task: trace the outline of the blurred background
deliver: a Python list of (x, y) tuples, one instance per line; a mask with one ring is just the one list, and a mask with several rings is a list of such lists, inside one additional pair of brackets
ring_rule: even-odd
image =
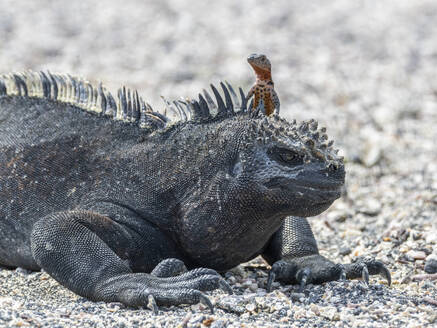
[[(247, 90), (255, 80), (246, 58), (252, 52), (265, 53), (272, 61), (273, 77), (281, 102), (281, 115), (299, 120), (313, 118), (328, 127), (328, 132), (347, 159), (347, 195), (335, 203), (329, 212), (320, 216), (332, 224), (328, 231), (323, 220), (314, 220), (314, 225), (322, 225), (327, 235), (321, 238), (322, 249), (339, 253), (332, 240), (341, 243), (345, 237), (352, 252), (344, 254), (360, 255), (375, 245), (369, 241), (385, 239), (388, 244), (403, 228), (409, 234), (418, 233), (423, 243), (399, 251), (399, 257), (411, 248), (425, 247), (428, 255), (437, 241), (437, 27), (437, 2), (432, 0), (354, 1), (347, 0), (317, 1), (265, 1), (251, 0), (191, 1), (187, 0), (63, 1), (46, 0), (32, 1), (0, 0), (0, 73), (30, 69), (69, 73), (95, 81), (101, 81), (113, 91), (122, 85), (134, 88), (158, 110), (163, 108), (159, 95), (170, 98), (193, 97), (210, 83), (226, 80)], [(383, 258), (394, 252), (389, 248), (380, 254)]]

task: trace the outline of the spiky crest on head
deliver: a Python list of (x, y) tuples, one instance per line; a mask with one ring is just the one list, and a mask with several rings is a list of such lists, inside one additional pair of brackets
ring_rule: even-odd
[(268, 116), (261, 114), (260, 118), (251, 122), (250, 131), (246, 139), (246, 142), (254, 140), (261, 145), (271, 146), (274, 145), (281, 148), (285, 148), (293, 150), (303, 157), (304, 162), (308, 163), (314, 160), (325, 162), (326, 167), (331, 166), (337, 169), (343, 162), (343, 157), (338, 155), (339, 150), (333, 147), (334, 141), (328, 139), (325, 127), (318, 127), (318, 122), (313, 119), (308, 121), (304, 121), (298, 124), (295, 119), (288, 121), (280, 117), (276, 114)]

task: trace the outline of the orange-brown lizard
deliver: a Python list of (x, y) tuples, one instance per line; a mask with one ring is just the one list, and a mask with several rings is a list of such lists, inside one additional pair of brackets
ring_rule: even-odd
[(256, 81), (246, 97), (248, 101), (254, 95), (252, 110), (256, 111), (261, 110), (265, 115), (270, 115), (274, 112), (279, 113), (280, 103), (278, 96), (274, 89), (274, 84), (271, 75), (271, 64), (265, 55), (259, 54), (251, 54), (247, 59), (248, 62), (254, 70), (256, 75)]

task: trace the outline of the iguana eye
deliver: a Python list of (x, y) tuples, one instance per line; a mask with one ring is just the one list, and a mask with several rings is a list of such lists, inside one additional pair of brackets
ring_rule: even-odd
[(279, 148), (275, 148), (269, 153), (270, 157), (279, 162), (286, 165), (299, 165), (303, 164), (303, 157), (298, 153), (288, 149)]
[(289, 152), (285, 152), (280, 154), (282, 160), (288, 162), (294, 161), (297, 157), (297, 154), (295, 153)]

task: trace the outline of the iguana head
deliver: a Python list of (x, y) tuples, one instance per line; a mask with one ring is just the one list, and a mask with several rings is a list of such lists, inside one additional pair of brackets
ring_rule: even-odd
[(287, 215), (302, 216), (311, 216), (319, 214), (328, 208), (340, 195), (340, 190), (344, 183), (344, 166), (342, 160), (332, 146), (333, 142), (328, 140), (325, 128), (318, 128), (318, 123), (314, 120), (298, 124), (294, 121), (289, 122), (275, 115), (271, 117), (262, 117), (249, 119), (243, 124), (246, 131), (244, 141), (239, 153), (239, 157), (234, 167), (234, 175), (244, 180), (251, 179), (252, 188), (256, 188), (263, 196), (260, 202), (265, 202), (265, 206), (270, 206)]
[(269, 60), (265, 55), (261, 54), (251, 54), (247, 59), (248, 62), (254, 70), (256, 75), (258, 79), (265, 80), (270, 80), (271, 78), (271, 64)]
[[(315, 119), (297, 124), (295, 120), (288, 121), (276, 115), (268, 116), (248, 111), (245, 101), (244, 93), (241, 89), (239, 98), (230, 85), (221, 84), (225, 101), (213, 85), (212, 87), (216, 100), (216, 104), (207, 92), (199, 96), (199, 101), (192, 100), (184, 103), (191, 115), (191, 121), (196, 127), (189, 131), (196, 131), (197, 141), (192, 142), (198, 149), (194, 150), (196, 159), (205, 156), (204, 164), (207, 169), (203, 176), (210, 174), (212, 167), (226, 173), (222, 180), (218, 179), (217, 186), (208, 186), (207, 190), (216, 189), (225, 194), (229, 202), (247, 203), (265, 213), (275, 215), (314, 216), (327, 209), (332, 202), (340, 196), (340, 190), (344, 183), (344, 165), (341, 157), (337, 156), (337, 150), (333, 149), (333, 142), (328, 140), (325, 128), (319, 128)], [(182, 111), (181, 103), (167, 103), (168, 107), (178, 107)], [(212, 181), (211, 177), (203, 181)]]

